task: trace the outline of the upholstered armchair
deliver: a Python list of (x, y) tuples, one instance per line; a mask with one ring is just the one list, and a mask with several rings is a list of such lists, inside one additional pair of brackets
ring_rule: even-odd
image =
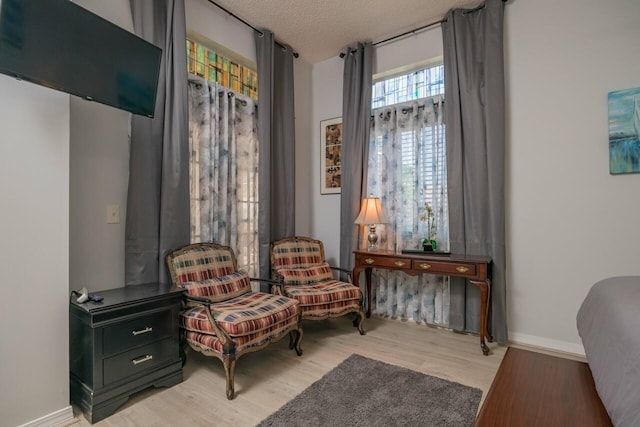
[[(358, 329), (361, 335), (365, 335), (364, 324), (363, 295), (361, 290), (351, 283), (351, 271), (330, 266), (325, 259), (323, 242), (306, 237), (294, 236), (270, 243), (270, 257), (272, 269), (272, 278), (278, 283), (272, 287), (272, 292), (295, 299), (300, 303), (303, 319), (312, 320), (319, 320), (337, 317), (350, 313), (357, 314), (353, 323)], [(340, 271), (346, 274), (348, 283), (333, 278), (334, 271)]]
[[(185, 246), (168, 254), (166, 260), (173, 284), (185, 289), (184, 309), (180, 312), (180, 324), (184, 341), (194, 350), (221, 360), (224, 366), (226, 377), (226, 394), (228, 399), (234, 399), (234, 377), (236, 360), (244, 354), (262, 349), (271, 343), (279, 340), (288, 334), (290, 338), (289, 348), (294, 349), (299, 356), (303, 354), (300, 345), (302, 335), (300, 303), (296, 300), (284, 296), (251, 291), (250, 281), (263, 279), (250, 279), (246, 273), (238, 271), (234, 251), (229, 247), (213, 243), (198, 243)], [(184, 361), (187, 356), (181, 351)]]

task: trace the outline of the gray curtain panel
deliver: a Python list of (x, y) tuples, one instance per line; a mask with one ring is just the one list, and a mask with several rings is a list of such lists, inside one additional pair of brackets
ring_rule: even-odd
[(295, 148), (293, 50), (290, 46), (283, 47), (276, 45), (273, 33), (268, 30), (262, 30), (262, 34), (255, 32), (255, 38), (259, 81), (258, 96), (259, 178), (259, 243), (260, 277), (266, 278), (270, 277), (269, 245), (272, 241), (295, 235)]
[[(505, 264), (505, 203), (504, 199), (505, 127), (504, 63), (503, 58), (503, 0), (487, 0), (484, 7), (472, 11), (450, 10), (443, 25), (446, 108), (446, 125), (450, 236), (451, 252), (490, 256), (493, 260), (492, 272), (490, 330), (499, 344), (507, 344)], [(476, 288), (452, 277), (451, 292), (450, 325), (453, 329), (479, 331), (479, 293)]]
[(371, 113), (372, 70), (372, 43), (360, 43), (348, 48), (344, 60), (342, 124), (343, 128), (341, 200), (340, 215), (340, 267), (352, 270), (354, 263), (353, 250), (357, 249), (359, 228), (354, 222), (359, 213), (362, 199), (366, 197), (367, 181), (367, 167), (369, 159), (369, 144)]
[(130, 0), (132, 15), (136, 34), (163, 49), (154, 119), (133, 115), (131, 126), (130, 158), (125, 237), (125, 285), (133, 285), (158, 281), (164, 283), (171, 282), (165, 267), (164, 256), (170, 250), (189, 243), (190, 234), (188, 144), (188, 112), (186, 56), (186, 32), (184, 0)]

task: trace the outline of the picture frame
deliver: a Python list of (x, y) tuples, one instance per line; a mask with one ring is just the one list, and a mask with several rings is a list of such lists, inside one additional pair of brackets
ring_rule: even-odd
[(610, 92), (608, 96), (609, 130), (609, 170), (611, 175), (635, 173), (640, 173), (640, 87), (630, 89)]
[(321, 194), (340, 194), (341, 190), (341, 168), (342, 146), (342, 117), (333, 118), (320, 121), (321, 134), (320, 139), (320, 171), (321, 175), (320, 180), (321, 190)]

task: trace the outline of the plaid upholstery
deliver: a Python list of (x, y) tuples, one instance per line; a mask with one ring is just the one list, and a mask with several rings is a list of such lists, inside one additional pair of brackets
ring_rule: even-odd
[(228, 275), (216, 278), (208, 279), (196, 282), (185, 282), (183, 285), (189, 294), (194, 296), (207, 298), (212, 302), (219, 302), (228, 300), (239, 296), (251, 291), (251, 287), (249, 278), (247, 274), (243, 272), (236, 272)]
[(362, 293), (359, 288), (351, 284), (335, 280), (331, 280), (309, 285), (285, 286), (285, 291), (288, 297), (295, 299), (300, 302), (303, 318), (316, 317), (324, 317), (336, 315), (350, 311), (358, 311), (360, 307), (360, 301), (362, 297)]
[(287, 268), (279, 268), (275, 270), (283, 277), (283, 283), (286, 285), (301, 285), (312, 284), (333, 279), (332, 271), (328, 263), (324, 262), (323, 263), (309, 267)]
[(235, 271), (232, 254), (227, 250), (217, 250), (204, 246), (200, 246), (188, 251), (175, 257), (172, 262), (178, 281), (177, 285), (182, 287), (185, 282), (197, 282), (231, 274)]
[[(274, 341), (293, 329), (297, 323), (297, 315), (291, 318), (276, 324), (269, 330), (263, 330), (256, 333), (232, 338), (236, 346), (235, 350), (236, 354), (241, 353), (250, 347), (260, 346), (269, 342)], [(186, 330), (185, 335), (186, 340), (189, 345), (205, 353), (211, 352), (218, 353), (223, 353), (223, 347), (218, 337), (210, 334), (204, 334), (197, 332)]]
[(321, 249), (320, 244), (306, 241), (287, 241), (273, 246), (273, 257), (272, 268), (276, 269), (283, 268), (307, 267), (307, 266), (324, 262)]
[[(259, 335), (263, 332), (270, 336), (278, 325), (283, 324), (287, 326), (296, 323), (299, 310), (299, 304), (296, 300), (276, 295), (257, 292), (248, 293), (211, 307), (212, 314), (218, 325), (224, 330), (236, 341), (236, 338), (252, 335)], [(204, 308), (200, 306), (182, 312), (180, 321), (183, 328), (190, 331), (210, 334), (214, 333)]]

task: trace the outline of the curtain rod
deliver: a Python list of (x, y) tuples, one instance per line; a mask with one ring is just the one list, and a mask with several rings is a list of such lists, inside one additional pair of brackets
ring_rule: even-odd
[[(209, 2), (233, 17), (242, 23), (251, 28), (262, 36), (264, 35), (264, 32), (258, 29), (246, 21), (212, 0), (208, 0)], [(277, 41), (275, 41), (275, 45), (276, 44), (285, 50), (288, 47)], [(299, 55), (297, 52), (293, 51), (293, 57), (298, 59)]]
[[(427, 29), (434, 26), (440, 25), (448, 20), (445, 18), (419, 27), (388, 38), (371, 44), (372, 46), (376, 46), (405, 36), (419, 31)], [(471, 13), (482, 9), (486, 6), (483, 4), (475, 8), (471, 9), (464, 12), (464, 14)], [(346, 54), (345, 52), (341, 52), (339, 56), (343, 59)], [(505, 3), (509, 0), (502, 0), (503, 3)]]

